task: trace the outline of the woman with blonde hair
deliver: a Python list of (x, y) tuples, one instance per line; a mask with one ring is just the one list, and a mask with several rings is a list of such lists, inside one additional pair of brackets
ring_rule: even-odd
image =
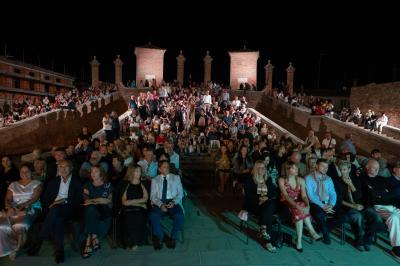
[(122, 226), (122, 241), (124, 248), (134, 250), (140, 245), (146, 244), (147, 234), (147, 229), (146, 225), (147, 217), (147, 204), (149, 196), (146, 188), (141, 182), (142, 168), (138, 165), (131, 165), (128, 166), (125, 187), (121, 199), (122, 206), (121, 210)]
[(245, 210), (258, 216), (260, 228), (259, 237), (266, 242), (266, 249), (271, 252), (276, 252), (276, 247), (272, 244), (275, 242), (276, 238), (272, 231), (273, 217), (278, 205), (278, 189), (273, 183), (271, 178), (267, 178), (266, 169), (264, 162), (259, 160), (254, 165), (252, 172), (252, 178), (247, 179), (244, 187), (245, 195)]
[(303, 230), (303, 221), (307, 227), (313, 239), (318, 241), (322, 239), (315, 231), (311, 223), (311, 219), (309, 201), (306, 192), (304, 179), (300, 178), (298, 175), (298, 169), (296, 165), (292, 162), (288, 162), (286, 167), (286, 171), (287, 175), (285, 178), (279, 178), (278, 182), (281, 193), (281, 200), (287, 205), (292, 216), (292, 220), (296, 227), (297, 241), (295, 249), (299, 252), (303, 251), (301, 242), (302, 238)]

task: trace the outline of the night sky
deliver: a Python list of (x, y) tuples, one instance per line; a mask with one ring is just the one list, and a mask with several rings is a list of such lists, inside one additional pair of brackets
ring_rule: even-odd
[(320, 90), (338, 93), (344, 86), (351, 87), (355, 78), (358, 85), (374, 82), (389, 82), (400, 79), (400, 61), (398, 29), (399, 23), (396, 19), (396, 9), (387, 7), (349, 5), (335, 1), (335, 5), (308, 6), (272, 4), (268, 6), (258, 6), (245, 2), (242, 7), (213, 7), (202, 2), (199, 8), (181, 5), (179, 10), (173, 7), (169, 9), (146, 7), (134, 9), (121, 7), (97, 10), (75, 8), (67, 11), (61, 7), (56, 7), (55, 12), (26, 10), (22, 12), (11, 12), (1, 17), (0, 54), (4, 55), (5, 45), (7, 46), (7, 54), (22, 61), (23, 49), (25, 62), (43, 66), (63, 73), (65, 63), (66, 73), (87, 81), (90, 81), (90, 68), (88, 63), (94, 54), (102, 64), (100, 72), (101, 81), (114, 81), (114, 66), (113, 61), (119, 53), (124, 63), (123, 81), (135, 79), (135, 64), (134, 47), (147, 44), (150, 40), (153, 45), (168, 49), (165, 55), (164, 78), (172, 81), (176, 76), (176, 57), (182, 48), (187, 59), (185, 66), (185, 78), (191, 73), (193, 81), (203, 81), (203, 57), (208, 49), (214, 59), (212, 76), (214, 80), (227, 84), (229, 80), (229, 59), (228, 50), (242, 49), (245, 42), (247, 48), (260, 51), (258, 66), (259, 85), (264, 84), (264, 66), (270, 58), (275, 66), (274, 73), (274, 86), (280, 81), (285, 81), (285, 70), (290, 60), (296, 68), (295, 79), (295, 89), (303, 86), (306, 91), (312, 92), (317, 90), (318, 69), (320, 69)]

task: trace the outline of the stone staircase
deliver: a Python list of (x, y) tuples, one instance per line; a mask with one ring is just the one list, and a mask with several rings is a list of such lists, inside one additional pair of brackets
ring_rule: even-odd
[(184, 186), (190, 190), (195, 189), (200, 189), (209, 188), (213, 186), (213, 182), (215, 177), (215, 162), (212, 156), (207, 154), (203, 154), (197, 155), (180, 155), (180, 162), (182, 173), (182, 181), (184, 184)]

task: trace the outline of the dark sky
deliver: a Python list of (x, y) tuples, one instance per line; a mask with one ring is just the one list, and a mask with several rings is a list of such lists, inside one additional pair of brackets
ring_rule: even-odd
[(145, 44), (150, 40), (153, 45), (166, 48), (164, 74), (166, 80), (173, 80), (176, 75), (176, 57), (182, 48), (187, 59), (185, 67), (185, 76), (192, 75), (192, 80), (201, 81), (203, 76), (203, 57), (208, 49), (214, 58), (213, 65), (213, 78), (220, 82), (227, 83), (229, 79), (229, 50), (242, 48), (246, 41), (247, 48), (260, 51), (258, 66), (259, 83), (264, 84), (264, 66), (269, 58), (275, 66), (274, 83), (285, 80), (285, 69), (291, 60), (296, 68), (295, 84), (298, 89), (302, 84), (307, 92), (317, 89), (318, 69), (320, 69), (320, 89), (338, 91), (345, 85), (349, 87), (356, 78), (359, 85), (374, 82), (389, 82), (400, 78), (400, 66), (399, 39), (396, 35), (400, 23), (396, 21), (396, 9), (388, 7), (351, 5), (335, 0), (335, 4), (309, 5), (300, 4), (294, 5), (271, 4), (264, 6), (243, 2), (243, 6), (221, 7), (213, 7), (204, 2), (197, 6), (163, 7), (156, 10), (151, 7), (131, 8), (118, 6), (108, 9), (96, 10), (75, 8), (66, 10), (62, 5), (55, 7), (54, 12), (48, 11), (25, 10), (21, 12), (10, 12), (0, 18), (0, 54), (4, 54), (5, 43), (7, 47), (7, 54), (22, 60), (23, 49), (26, 62), (38, 64), (40, 59), (41, 66), (62, 72), (65, 63), (67, 73), (78, 78), (90, 79), (89, 61), (95, 54), (101, 63), (101, 80), (113, 81), (114, 76), (113, 61), (118, 53), (124, 62), (124, 81), (135, 78), (135, 64), (134, 47)]

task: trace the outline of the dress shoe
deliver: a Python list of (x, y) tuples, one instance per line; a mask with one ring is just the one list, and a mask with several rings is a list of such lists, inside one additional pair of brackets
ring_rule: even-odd
[(29, 256), (33, 256), (37, 255), (37, 254), (40, 250), (42, 245), (42, 241), (38, 241), (33, 243), (32, 244), (29, 248), (27, 252), (27, 253)]
[(156, 237), (154, 237), (153, 240), (153, 246), (155, 250), (161, 250), (162, 248), (162, 241)]
[(171, 249), (175, 249), (176, 245), (176, 240), (174, 239), (170, 239), (168, 242), (168, 243), (167, 247)]
[(64, 262), (65, 258), (64, 257), (64, 250), (57, 250), (55, 254), (55, 260), (56, 264)]
[(328, 236), (323, 238), (323, 243), (327, 245), (330, 245), (331, 243), (330, 237)]

